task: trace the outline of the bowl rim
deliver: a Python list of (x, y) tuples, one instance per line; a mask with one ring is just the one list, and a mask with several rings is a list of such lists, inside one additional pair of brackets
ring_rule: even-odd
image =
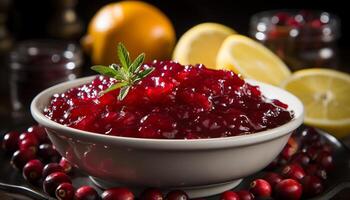
[(302, 102), (295, 96), (287, 91), (272, 85), (253, 80), (245, 79), (250, 84), (257, 85), (260, 87), (269, 88), (279, 92), (291, 99), (294, 103), (294, 107), (299, 108), (300, 112), (294, 114), (294, 118), (290, 121), (280, 126), (251, 134), (228, 137), (197, 139), (190, 140), (182, 139), (159, 139), (137, 138), (117, 136), (107, 135), (81, 130), (62, 125), (47, 118), (42, 112), (43, 108), (39, 108), (40, 101), (47, 101), (54, 94), (63, 92), (72, 87), (78, 86), (94, 79), (96, 75), (77, 79), (72, 81), (69, 81), (58, 84), (46, 89), (38, 94), (32, 101), (30, 107), (31, 113), (33, 117), (37, 122), (56, 134), (62, 135), (84, 141), (90, 141), (103, 144), (124, 146), (125, 147), (149, 149), (178, 150), (193, 150), (208, 149), (227, 148), (245, 146), (257, 143), (260, 143), (278, 138), (290, 133), (300, 126), (302, 124), (304, 116), (304, 108)]

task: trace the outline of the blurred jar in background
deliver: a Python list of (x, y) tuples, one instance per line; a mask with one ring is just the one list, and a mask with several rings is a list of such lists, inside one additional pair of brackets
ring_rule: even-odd
[(11, 101), (15, 117), (22, 117), (29, 109), (30, 103), (34, 96), (43, 90), (58, 83), (75, 79), (81, 75), (82, 59), (82, 54), (79, 48), (76, 44), (61, 41), (51, 40), (35, 40), (31, 41), (26, 41), (18, 43), (10, 54), (10, 63), (9, 76)]
[(251, 19), (250, 26), (250, 35), (254, 38), (262, 43), (278, 55), (292, 70), (296, 70), (309, 67), (322, 67), (337, 68), (338, 63), (337, 48), (337, 40), (340, 36), (340, 21), (338, 17), (327, 12), (315, 11), (303, 11), (277, 10), (275, 11), (267, 11), (255, 14)]

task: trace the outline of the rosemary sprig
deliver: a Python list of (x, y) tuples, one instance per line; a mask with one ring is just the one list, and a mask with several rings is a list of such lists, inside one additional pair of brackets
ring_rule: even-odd
[(139, 81), (147, 76), (154, 71), (153, 67), (146, 68), (141, 70), (141, 68), (145, 58), (145, 54), (143, 53), (138, 56), (132, 63), (130, 59), (129, 53), (123, 44), (119, 43), (117, 47), (117, 53), (120, 65), (114, 64), (108, 66), (98, 65), (92, 66), (91, 69), (101, 74), (106, 76), (111, 77), (117, 80), (117, 83), (113, 84), (107, 89), (101, 93), (104, 94), (114, 90), (120, 88), (120, 91), (118, 96), (118, 100), (123, 100), (126, 96), (133, 85)]

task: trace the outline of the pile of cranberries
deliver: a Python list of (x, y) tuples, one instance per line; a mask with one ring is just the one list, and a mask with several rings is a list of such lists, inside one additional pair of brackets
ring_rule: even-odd
[(155, 61), (142, 67), (151, 66), (156, 69), (148, 76), (140, 81), (131, 88), (125, 99), (121, 101), (117, 100), (119, 89), (112, 91), (101, 96), (99, 93), (115, 83), (115, 79), (99, 76), (89, 83), (71, 89), (61, 94), (54, 94), (49, 104), (44, 110), (44, 114), (50, 119), (61, 124), (82, 130), (109, 135), (142, 138), (173, 139), (192, 139), (225, 137), (248, 134), (280, 126), (292, 119), (293, 113), (287, 110), (288, 106), (277, 100), (268, 99), (263, 96), (258, 88), (247, 83), (237, 75), (230, 71), (208, 69), (202, 65), (192, 66), (184, 66), (173, 61)]
[[(325, 141), (315, 129), (311, 128), (304, 128), (303, 130), (299, 130), (294, 133), (280, 154), (266, 169), (261, 176), (251, 182), (249, 187), (245, 190), (233, 191), (227, 191), (221, 194), (220, 200), (243, 200), (266, 199), (298, 200), (303, 197), (313, 197), (319, 195), (324, 191), (327, 178), (327, 174), (331, 172), (334, 168), (331, 145)], [(105, 190), (100, 196), (92, 186), (82, 186), (76, 189), (72, 184), (71, 177), (69, 176), (74, 168), (66, 159), (60, 156), (49, 140), (43, 127), (36, 125), (30, 127), (21, 134), (15, 131), (8, 132), (4, 137), (2, 141), (2, 146), (3, 150), (12, 155), (11, 162), (14, 167), (21, 171), (25, 180), (34, 185), (42, 185), (43, 191), (49, 195), (61, 200), (132, 200), (136, 198), (133, 192), (125, 187), (116, 187)], [(165, 196), (158, 188), (148, 188), (140, 194), (139, 199), (144, 200), (185, 200), (189, 199), (187, 194), (183, 191), (177, 190), (170, 191)]]
[(327, 25), (330, 21), (330, 17), (328, 13), (325, 13), (317, 14), (311, 11), (301, 10), (303, 11), (297, 12), (299, 13), (279, 12), (275, 13), (272, 17), (271, 21), (278, 26), (285, 26), (297, 28), (303, 28), (318, 29), (322, 27), (323, 25)]

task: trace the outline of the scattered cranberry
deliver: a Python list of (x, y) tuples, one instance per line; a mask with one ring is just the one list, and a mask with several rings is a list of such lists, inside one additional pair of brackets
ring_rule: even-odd
[(45, 130), (45, 128), (39, 125), (34, 125), (30, 127), (27, 130), (28, 133), (33, 133), (38, 139), (40, 143), (50, 143), (50, 141)]
[(241, 190), (236, 192), (239, 197), (239, 200), (254, 200), (254, 195), (248, 191), (246, 190)]
[(319, 152), (319, 148), (315, 147), (311, 147), (313, 146), (309, 147), (305, 149), (303, 149), (303, 152), (307, 152), (306, 153), (309, 157), (311, 160), (311, 161), (315, 161), (318, 156)]
[(282, 181), (283, 177), (280, 175), (276, 173), (272, 172), (267, 172), (267, 174), (266, 172), (262, 178), (263, 179), (267, 181), (271, 186), (273, 189), (275, 185), (281, 181)]
[(114, 187), (116, 188), (111, 188), (104, 191), (101, 196), (103, 200), (134, 200), (134, 195), (128, 188), (122, 187)]
[(87, 186), (83, 186), (79, 188), (75, 191), (74, 198), (76, 200), (99, 200), (101, 199), (97, 192), (93, 187)]
[(170, 191), (166, 196), (165, 199), (168, 200), (189, 200), (189, 198), (187, 194), (183, 191), (179, 190), (172, 190), (174, 191)]
[(6, 133), (3, 138), (2, 147), (6, 152), (11, 153), (16, 152), (14, 151), (18, 150), (19, 133), (17, 131), (13, 131)]
[(276, 185), (274, 192), (274, 194), (277, 199), (290, 200), (297, 200), (301, 198), (302, 192), (302, 187), (300, 183), (293, 179), (286, 179), (284, 180), (283, 180)]
[(289, 164), (282, 169), (281, 174), (283, 176), (286, 178), (289, 178), (294, 179), (298, 181), (302, 179), (305, 175), (305, 172), (301, 166), (297, 164)]
[(65, 172), (62, 166), (57, 163), (49, 163), (45, 165), (43, 169), (42, 177), (45, 178), (49, 175), (55, 172)]
[(317, 163), (328, 171), (332, 170), (334, 167), (333, 159), (332, 155), (328, 152), (321, 152), (318, 156), (316, 161)]
[(69, 173), (72, 171), (72, 166), (68, 160), (66, 158), (62, 157), (59, 163), (60, 167), (61, 165), (64, 170), (64, 172), (68, 174)]
[(149, 188), (142, 192), (142, 193), (140, 197), (140, 200), (163, 200), (163, 196), (162, 192), (158, 189), (154, 188)]
[(17, 168), (17, 169), (22, 170), (23, 166), (29, 161), (35, 159), (36, 156), (35, 155), (32, 151), (28, 150), (17, 150), (13, 155), (11, 159), (11, 164)]
[(285, 147), (283, 149), (280, 155), (283, 159), (287, 160), (291, 159), (292, 156), (296, 153), (297, 149), (294, 149), (296, 148), (287, 143)]
[(20, 134), (19, 139), (20, 141), (25, 140), (31, 140), (35, 143), (38, 144), (40, 143), (36, 135), (32, 133), (28, 132), (24, 132)]
[(262, 179), (257, 179), (252, 182), (251, 182), (249, 191), (256, 197), (270, 197), (272, 192), (272, 190), (270, 184), (266, 181)]
[(318, 165), (314, 164), (311, 164), (306, 167), (306, 173), (309, 175), (314, 175), (322, 179), (322, 180), (326, 180), (327, 178), (327, 174), (326, 170), (322, 167)]
[(311, 160), (309, 156), (305, 153), (303, 152), (301, 152), (296, 154), (292, 157), (291, 162), (292, 163), (299, 164), (303, 166), (304, 167), (308, 166), (309, 165)]
[(71, 181), (69, 177), (64, 173), (60, 172), (55, 172), (47, 176), (43, 182), (43, 189), (45, 193), (49, 194), (49, 195), (54, 197), (55, 195), (56, 188), (61, 184), (64, 183), (71, 183)]
[(21, 140), (19, 143), (19, 149), (22, 150), (27, 150), (27, 149), (31, 151), (35, 154), (36, 153), (38, 148), (38, 144), (36, 140), (31, 139), (27, 138), (28, 139)]
[(313, 197), (321, 193), (323, 190), (324, 189), (323, 186), (322, 180), (316, 176), (305, 176), (301, 181), (303, 189), (303, 194), (304, 194), (309, 197)]
[(220, 197), (220, 200), (240, 200), (240, 199), (237, 193), (232, 191), (226, 191), (222, 193)]
[(74, 196), (74, 189), (71, 183), (63, 182), (65, 183), (61, 183), (56, 189), (55, 194), (57, 199), (60, 200), (73, 200)]
[(35, 160), (31, 160), (24, 165), (23, 170), (23, 176), (28, 182), (33, 183), (37, 183), (41, 178), (42, 177), (43, 165), (41, 161), (37, 159), (33, 159)]
[(54, 145), (48, 144), (41, 144), (39, 147), (38, 152), (38, 156), (44, 160), (42, 161), (48, 162), (46, 163), (53, 162), (59, 162), (59, 161), (61, 157), (57, 151), (53, 146)]
[(320, 140), (320, 135), (317, 131), (316, 129), (310, 127), (305, 129), (302, 132), (302, 141), (301, 141), (302, 143), (307, 145), (312, 144)]

